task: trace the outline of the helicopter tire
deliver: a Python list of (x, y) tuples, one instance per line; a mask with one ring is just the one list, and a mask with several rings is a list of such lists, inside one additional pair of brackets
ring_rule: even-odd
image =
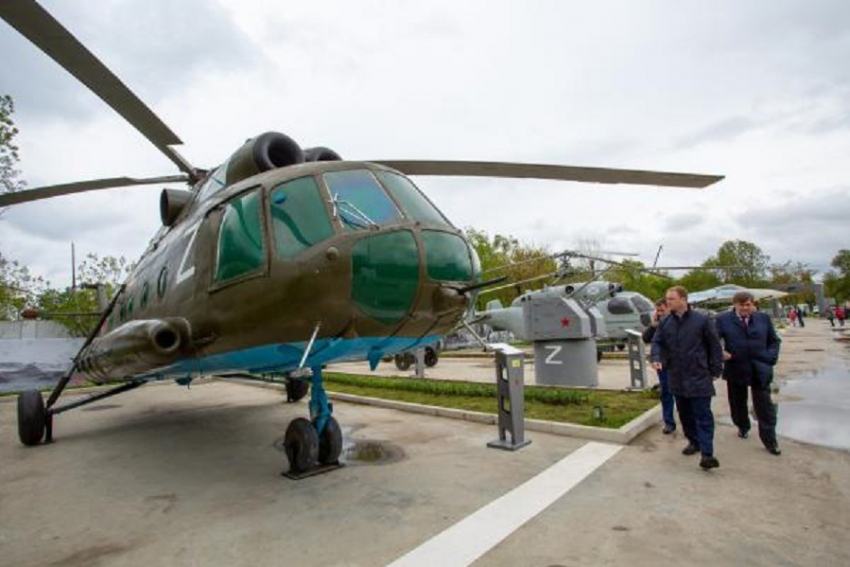
[(430, 368), (435, 366), (438, 362), (439, 358), (437, 351), (432, 347), (425, 347), (424, 361), (425, 365)]
[(319, 439), (316, 430), (307, 418), (297, 418), (292, 420), (287, 428), (284, 439), (284, 449), (290, 464), (290, 472), (299, 473), (315, 468), (319, 453)]
[(597, 357), (597, 363), (601, 362), (601, 361), (603, 357), (603, 353), (601, 350), (597, 350), (596, 359)]
[(319, 436), (319, 442), (318, 461), (320, 465), (337, 464), (342, 451), (343, 441), (343, 437), (340, 425), (335, 418), (329, 416), (324, 429)]
[(398, 369), (402, 371), (406, 371), (410, 368), (414, 361), (414, 357), (409, 353), (400, 353), (395, 355), (394, 360), (395, 364)]
[(287, 398), (287, 403), (294, 403), (299, 401), (305, 397), (309, 391), (310, 386), (307, 381), (287, 377), (286, 380), (285, 386)]
[(39, 444), (44, 438), (47, 415), (42, 394), (37, 390), (28, 390), (23, 392), (18, 396), (17, 403), (18, 428), (19, 438), (22, 444), (29, 446), (34, 446)]
[(619, 351), (624, 351), (626, 347), (626, 345), (622, 343), (620, 343), (616, 345), (616, 350)]

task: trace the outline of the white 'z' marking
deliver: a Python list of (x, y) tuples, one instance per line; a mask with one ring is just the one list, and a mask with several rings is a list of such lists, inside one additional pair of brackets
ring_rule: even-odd
[(187, 268), (185, 266), (189, 257), (189, 255), (193, 248), (194, 241), (200, 225), (200, 221), (192, 227), (188, 229), (186, 234), (189, 234), (189, 241), (184, 252), (178, 271), (175, 284), (177, 285), (190, 278), (194, 275), (195, 268), (193, 260), (191, 267)]
[(554, 360), (554, 357), (558, 355), (562, 349), (562, 346), (558, 345), (546, 345), (544, 348), (553, 350), (545, 359), (546, 364), (562, 365), (563, 361), (558, 360)]

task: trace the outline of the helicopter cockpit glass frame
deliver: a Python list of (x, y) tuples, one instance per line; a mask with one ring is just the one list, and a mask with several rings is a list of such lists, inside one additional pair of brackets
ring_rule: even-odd
[(380, 184), (373, 172), (367, 169), (347, 169), (343, 170), (324, 172), (322, 177), (329, 193), (332, 207), (332, 216), (338, 219), (344, 229), (348, 231), (369, 229), (375, 227), (395, 224), (403, 220), (402, 212)]
[(261, 186), (256, 186), (233, 197), (222, 204), (222, 210), (218, 226), (218, 235), (216, 243), (216, 257), (213, 281), (214, 289), (247, 278), (265, 274), (268, 266), (268, 251), (263, 209), (263, 192)]

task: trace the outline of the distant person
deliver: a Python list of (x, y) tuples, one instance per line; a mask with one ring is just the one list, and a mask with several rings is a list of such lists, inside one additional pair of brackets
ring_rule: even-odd
[(752, 391), (753, 406), (758, 424), (760, 439), (770, 454), (781, 455), (776, 436), (777, 411), (772, 401), (770, 387), (773, 377), (773, 368), (777, 362), (781, 342), (768, 315), (756, 311), (752, 294), (747, 291), (739, 291), (733, 297), (734, 309), (717, 317), (716, 322), (718, 335), (724, 344), (724, 360), (723, 377), (726, 381), (729, 405), (733, 423), (738, 429), (738, 437), (746, 439), (751, 426), (748, 408), (748, 389)]
[(796, 314), (798, 323), (801, 328), (805, 327), (804, 316), (804, 312), (798, 305), (796, 308)]
[(838, 305), (835, 309), (835, 316), (839, 323), (839, 327), (844, 327), (845, 323), (846, 315), (846, 310), (842, 306)]
[[(662, 414), (665, 425), (662, 431), (665, 434), (672, 434), (676, 429), (676, 424), (674, 416), (674, 410), (675, 402), (673, 394), (670, 389), (667, 369), (662, 369), (657, 371), (662, 409)], [(655, 303), (655, 311), (653, 314), (651, 325), (645, 329), (642, 335), (643, 341), (650, 344), (660, 322), (668, 315), (669, 311), (667, 307), (666, 300), (662, 298)]]
[(689, 442), (682, 452), (685, 456), (701, 453), (700, 467), (706, 470), (718, 467), (720, 462), (714, 455), (713, 445), (714, 429), (714, 419), (711, 409), (711, 400), (715, 393), (713, 379), (719, 377), (722, 371), (722, 349), (714, 326), (708, 316), (692, 309), (687, 302), (687, 290), (679, 285), (668, 289), (665, 296), (669, 315), (660, 322), (653, 337), (651, 360), (656, 371), (667, 370), (669, 385), (674, 396), (684, 434)]
[(796, 326), (797, 312), (796, 308), (790, 308), (788, 314), (788, 318), (790, 322), (791, 326)]
[(834, 307), (828, 307), (827, 310), (827, 316), (828, 320), (830, 323), (831, 327), (835, 328), (835, 318), (836, 316)]

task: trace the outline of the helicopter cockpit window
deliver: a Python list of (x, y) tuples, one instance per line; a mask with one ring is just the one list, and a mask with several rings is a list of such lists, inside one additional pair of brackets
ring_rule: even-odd
[(447, 220), (434, 206), (416, 187), (407, 177), (391, 172), (381, 171), (376, 173), (383, 184), (394, 198), (403, 207), (410, 218), (417, 221), (452, 226)]
[(632, 314), (634, 311), (631, 304), (627, 298), (619, 297), (614, 297), (607, 302), (607, 307), (609, 312), (617, 315)]
[(470, 249), (462, 238), (454, 234), (430, 230), (423, 230), (422, 235), (425, 247), (426, 267), (429, 278), (436, 281), (473, 281), (476, 276), (470, 254)]
[(324, 173), (323, 177), (328, 187), (335, 216), (338, 216), (343, 226), (349, 230), (366, 229), (375, 226), (393, 223), (401, 218), (401, 214), (393, 202), (385, 192), (371, 172), (366, 170), (348, 170)]
[(261, 269), (265, 263), (265, 249), (262, 223), (260, 190), (254, 190), (226, 203), (221, 222), (217, 250), (217, 258), (215, 282), (223, 282)]
[(199, 200), (205, 200), (222, 189), (226, 186), (226, 176), (229, 159), (215, 169), (199, 190)]
[(277, 186), (271, 191), (270, 200), (272, 230), (277, 256), (287, 259), (292, 258), (311, 246), (333, 236), (333, 231), (314, 177), (302, 177)]
[(642, 297), (636, 295), (631, 298), (632, 303), (639, 312), (650, 312), (654, 310), (653, 304), (646, 299)]

